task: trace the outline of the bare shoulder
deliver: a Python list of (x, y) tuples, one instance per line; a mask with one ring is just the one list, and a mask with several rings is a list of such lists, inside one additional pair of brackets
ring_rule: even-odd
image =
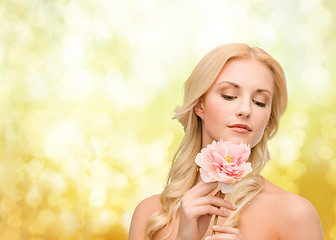
[[(302, 222), (302, 218), (311, 217), (318, 217), (317, 211), (311, 202), (301, 196), (284, 190), (268, 181), (266, 181), (265, 192), (264, 190), (264, 195), (268, 196), (269, 203), (269, 207), (276, 206), (276, 208), (272, 208), (278, 214), (282, 214), (286, 215), (287, 222), (290, 219), (294, 221), (299, 218)], [(263, 201), (263, 199), (260, 200)]]
[(279, 188), (272, 196), (273, 200), (271, 201), (279, 207), (273, 211), (273, 212), (280, 216), (279, 231), (280, 239), (319, 239), (324, 239), (321, 225), (319, 217), (317, 212), (315, 208), (311, 202), (304, 198), (296, 194), (288, 192), (272, 184), (271, 188), (272, 187)]
[(245, 213), (247, 219), (253, 218), (260, 223), (264, 222), (268, 226), (267, 230), (269, 235), (272, 235), (272, 238), (277, 239), (323, 239), (323, 234), (318, 214), (314, 206), (306, 199), (296, 194), (286, 191), (266, 180), (264, 188), (256, 198), (252, 200), (250, 206), (247, 207)]
[(157, 195), (154, 195), (143, 200), (138, 204), (134, 211), (133, 216), (131, 222), (129, 233), (129, 238), (130, 240), (137, 239), (144, 239), (145, 229), (150, 216), (156, 211), (161, 209), (160, 194)]
[(313, 205), (306, 199), (296, 194), (287, 191), (281, 188), (266, 180), (265, 186), (262, 192), (257, 198), (263, 205), (265, 204), (269, 207), (273, 206), (273, 211), (278, 211), (282, 213), (287, 214), (288, 212), (292, 213), (291, 216), (294, 217), (294, 213), (298, 216), (305, 215), (309, 213), (317, 212), (316, 211)]
[(151, 213), (161, 208), (160, 195), (161, 194), (156, 194), (158, 195), (154, 195), (143, 200), (138, 204), (135, 210), (135, 213), (139, 212), (144, 213), (148, 213), (153, 214)]

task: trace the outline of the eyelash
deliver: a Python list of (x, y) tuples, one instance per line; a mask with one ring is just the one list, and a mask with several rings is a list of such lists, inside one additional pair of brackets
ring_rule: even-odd
[[(235, 99), (238, 97), (227, 95), (222, 94), (222, 97), (226, 100), (230, 101)], [(257, 106), (264, 107), (266, 106), (266, 104), (255, 100), (252, 100)]]
[(237, 98), (237, 97), (227, 95), (223, 95), (222, 93), (222, 97), (226, 100), (233, 100)]
[(253, 100), (253, 102), (257, 105), (261, 107), (265, 107), (266, 105), (267, 104), (257, 101)]

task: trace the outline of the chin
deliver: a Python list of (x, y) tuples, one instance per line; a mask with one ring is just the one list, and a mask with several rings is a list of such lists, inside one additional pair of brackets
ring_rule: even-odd
[(231, 137), (220, 137), (217, 139), (214, 140), (219, 141), (221, 138), (224, 141), (229, 141), (234, 143), (237, 144), (243, 143), (251, 145), (250, 144), (250, 143), (247, 139), (239, 137), (234, 137), (235, 136)]

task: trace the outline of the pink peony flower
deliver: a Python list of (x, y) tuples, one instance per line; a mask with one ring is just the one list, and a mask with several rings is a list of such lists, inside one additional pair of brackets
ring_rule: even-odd
[(250, 148), (247, 144), (241, 143), (242, 144), (237, 144), (227, 141), (223, 141), (221, 138), (219, 142), (213, 141), (212, 144), (208, 144), (207, 147), (202, 149), (200, 153), (198, 153), (195, 159), (196, 164), (200, 167), (200, 172), (202, 180), (206, 182), (213, 182), (218, 181), (218, 185), (223, 193), (227, 192), (231, 192), (233, 188), (233, 184), (237, 182), (243, 178), (252, 171), (251, 163), (247, 162), (250, 154)]

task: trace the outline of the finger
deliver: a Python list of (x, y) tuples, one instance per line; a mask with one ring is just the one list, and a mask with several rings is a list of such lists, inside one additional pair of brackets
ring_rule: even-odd
[(218, 225), (214, 225), (213, 227), (212, 225), (213, 230), (216, 232), (222, 233), (233, 234), (239, 235), (240, 233), (239, 229), (238, 228), (230, 227), (232, 226), (227, 226), (221, 225), (223, 226)]
[(200, 206), (197, 206), (192, 208), (191, 212), (188, 213), (194, 217), (192, 218), (197, 218), (204, 215), (217, 215), (222, 217), (225, 218), (229, 215), (224, 212), (224, 211), (216, 207), (208, 205), (204, 205)]
[(215, 234), (217, 235), (213, 235), (211, 236), (205, 237), (205, 240), (240, 240), (241, 238), (235, 235), (231, 234)]
[(237, 207), (230, 202), (221, 198), (214, 196), (205, 196), (207, 197), (202, 197), (195, 200), (195, 205), (197, 205), (198, 201), (201, 204), (209, 204), (213, 205), (217, 207), (223, 207), (232, 210), (232, 211), (237, 210)]
[(209, 195), (204, 197), (198, 198), (193, 200), (193, 204), (194, 206), (203, 205), (212, 205), (218, 207), (222, 207), (226, 208), (230, 210), (235, 210), (238, 208), (233, 205), (233, 204), (228, 201), (215, 196), (213, 196)]
[[(213, 195), (219, 197), (220, 197), (220, 192), (221, 194), (220, 189), (215, 189), (217, 190), (215, 194)], [(223, 194), (223, 198), (224, 198), (226, 194)]]
[(193, 188), (189, 190), (187, 195), (192, 198), (196, 198), (198, 197), (207, 195), (217, 188), (218, 184), (217, 182), (207, 183), (206, 183), (203, 181), (199, 182), (201, 183), (196, 184)]

